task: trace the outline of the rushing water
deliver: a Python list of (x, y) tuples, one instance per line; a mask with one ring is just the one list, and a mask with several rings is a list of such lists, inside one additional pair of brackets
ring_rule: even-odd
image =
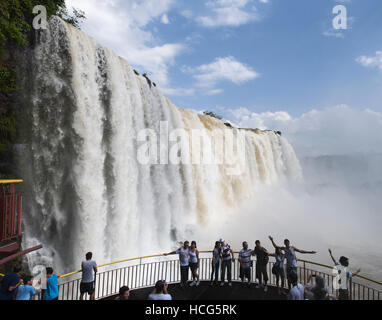
[(141, 164), (137, 157), (140, 145), (137, 139), (139, 132), (148, 127), (160, 135), (161, 121), (167, 121), (169, 131), (183, 128), (187, 133), (194, 129), (205, 129), (211, 136), (214, 129), (228, 129), (223, 123), (216, 119), (176, 107), (142, 76), (137, 76), (127, 62), (80, 31), (53, 17), (47, 29), (39, 34), (27, 78), (28, 86), (26, 113), (28, 117), (27, 141), (22, 164), (26, 187), (24, 231), (26, 244), (42, 243), (45, 247), (40, 253), (29, 255), (29, 262), (52, 264), (62, 272), (77, 269), (86, 251), (93, 251), (98, 263), (149, 253), (163, 252), (173, 248), (176, 242), (193, 235), (200, 225), (206, 226), (228, 213), (239, 209), (246, 200), (256, 198), (256, 190), (263, 185), (281, 185), (303, 181), (300, 166), (292, 148), (284, 138), (272, 132), (245, 131), (245, 162), (241, 164), (241, 175), (228, 175), (225, 165), (161, 164)]

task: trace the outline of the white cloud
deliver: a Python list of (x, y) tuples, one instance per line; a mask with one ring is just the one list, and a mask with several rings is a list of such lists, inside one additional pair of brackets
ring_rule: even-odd
[(229, 81), (235, 84), (241, 84), (259, 77), (259, 74), (250, 67), (238, 61), (232, 56), (228, 56), (223, 58), (219, 57), (209, 64), (205, 64), (194, 68), (187, 67), (182, 70), (194, 74), (194, 78), (198, 81), (198, 86), (204, 88), (209, 89), (209, 91), (215, 94), (222, 92), (216, 90), (212, 91), (216, 85), (218, 83), (222, 81)]
[(344, 38), (344, 35), (342, 31), (341, 30), (329, 29), (323, 32), (324, 37), (325, 36), (330, 37), (340, 38)]
[(169, 24), (170, 22), (169, 18), (168, 18), (167, 14), (163, 14), (161, 20), (162, 23), (165, 24)]
[(258, 12), (254, 6), (250, 7), (249, 5), (254, 1), (251, 0), (212, 0), (206, 2), (206, 6), (211, 12), (211, 14), (197, 17), (196, 21), (203, 26), (207, 27), (230, 26), (235, 27), (246, 24), (259, 19)]
[(264, 129), (280, 130), (292, 144), (299, 156), (339, 155), (361, 153), (367, 154), (374, 153), (382, 153), (382, 113), (368, 109), (362, 110), (358, 110), (345, 105), (337, 106), (320, 110), (312, 110), (297, 117), (292, 117), (287, 111), (257, 113), (251, 111), (246, 108), (230, 109), (224, 109), (226, 118), (231, 118), (232, 122), (241, 127), (259, 128)]
[(195, 89), (191, 88), (174, 88), (164, 87), (166, 88), (161, 88), (162, 93), (167, 95), (174, 96), (190, 96), (194, 95), (195, 91)]
[(173, 0), (100, 0), (95, 4), (94, 0), (66, 0), (68, 8), (73, 7), (84, 10), (87, 18), (82, 27), (83, 31), (93, 37), (101, 44), (111, 49), (124, 58), (131, 64), (136, 67), (142, 72), (148, 73), (153, 80), (161, 87), (169, 87), (169, 82), (168, 71), (169, 67), (175, 63), (175, 58), (185, 50), (185, 45), (180, 43), (163, 43), (150, 32), (146, 28), (149, 23), (156, 21), (164, 23), (169, 22), (167, 13), (177, 1)]
[(382, 51), (377, 51), (374, 56), (361, 56), (356, 59), (357, 62), (366, 67), (376, 67), (382, 70)]
[(206, 91), (205, 94), (208, 95), (215, 95), (223, 93), (223, 90), (221, 89), (213, 89)]

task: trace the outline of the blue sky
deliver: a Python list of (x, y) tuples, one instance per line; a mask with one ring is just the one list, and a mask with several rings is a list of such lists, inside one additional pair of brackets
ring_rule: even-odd
[[(316, 111), (323, 113), (335, 110), (359, 112), (359, 116), (349, 115), (349, 119), (360, 118), (375, 119), (376, 123), (360, 123), (365, 129), (372, 125), (382, 127), (382, 2), (378, 0), (305, 0), (140, 0), (67, 0), (68, 7), (72, 5), (85, 11), (87, 18), (81, 28), (103, 45), (107, 46), (123, 57), (141, 73), (146, 72), (171, 99), (179, 107), (201, 110), (212, 110), (240, 125), (265, 127), (278, 126), (290, 131), (285, 123), (302, 122)], [(331, 12), (336, 5), (343, 5), (347, 8), (348, 30), (335, 30), (331, 24), (336, 15)], [(306, 123), (301, 127), (310, 127)]]

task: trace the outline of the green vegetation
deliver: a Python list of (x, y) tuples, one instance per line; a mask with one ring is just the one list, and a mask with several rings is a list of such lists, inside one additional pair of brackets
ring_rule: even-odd
[(9, 111), (8, 114), (3, 115), (0, 119), (0, 153), (6, 152), (12, 144), (13, 141), (15, 141), (16, 135), (16, 122), (15, 118), (14, 113), (13, 111)]
[(64, 19), (67, 22), (72, 24), (77, 27), (79, 27), (80, 21), (85, 18), (84, 12), (73, 8), (73, 17), (69, 14), (65, 4), (65, 0), (2, 0), (0, 3), (0, 50), (3, 51), (8, 44), (15, 44), (23, 46), (28, 45), (28, 34), (31, 30), (34, 16), (32, 12), (34, 7), (37, 5), (45, 6), (47, 10), (48, 20), (51, 15), (57, 15)]
[[(17, 48), (28, 46), (32, 35), (32, 25), (34, 17), (33, 8), (38, 5), (44, 6), (47, 11), (47, 20), (53, 15), (58, 15), (65, 21), (78, 28), (81, 21), (86, 18), (84, 12), (73, 8), (73, 15), (69, 14), (65, 4), (65, 0), (0, 0), (0, 161), (11, 161), (10, 153), (12, 146), (16, 143), (17, 135), (17, 118), (15, 110), (19, 109), (15, 101), (18, 94), (17, 81), (17, 71), (18, 65), (14, 58), (14, 52)], [(9, 172), (0, 172), (0, 176), (5, 176)]]
[(204, 111), (203, 114), (209, 116), (213, 117), (220, 120), (222, 119), (222, 117), (218, 115), (211, 111)]

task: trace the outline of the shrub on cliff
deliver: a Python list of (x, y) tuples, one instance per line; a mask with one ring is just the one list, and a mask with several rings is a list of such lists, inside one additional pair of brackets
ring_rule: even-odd
[(209, 116), (213, 117), (220, 120), (222, 119), (222, 117), (218, 115), (211, 111), (204, 111), (203, 114)]

